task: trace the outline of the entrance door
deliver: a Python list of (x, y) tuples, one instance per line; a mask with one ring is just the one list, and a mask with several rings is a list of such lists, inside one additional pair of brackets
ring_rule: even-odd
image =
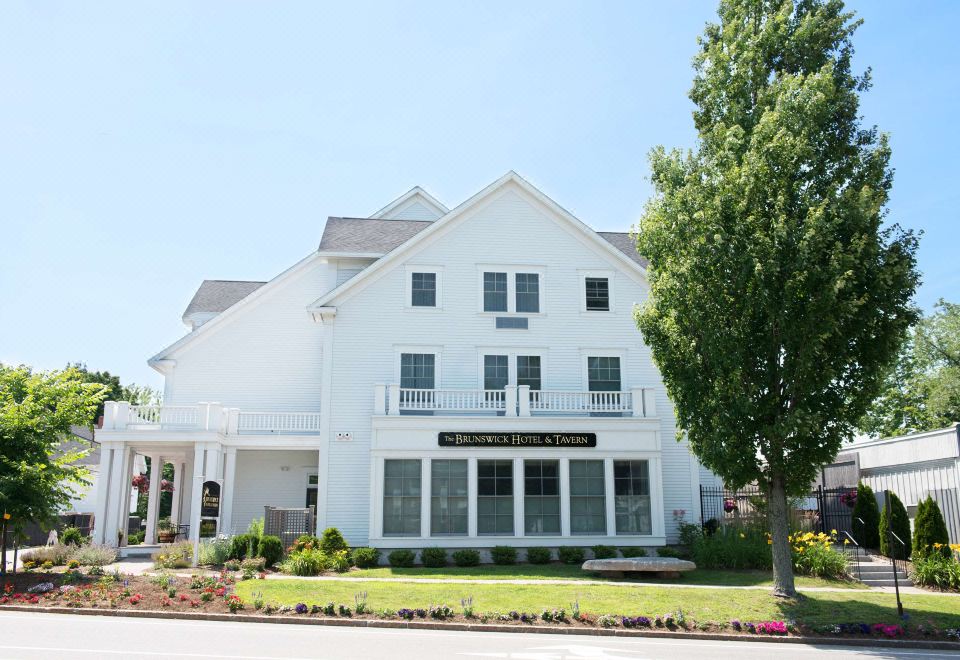
[(305, 506), (308, 507), (312, 506), (316, 508), (317, 502), (317, 497), (318, 475), (309, 475), (306, 491)]

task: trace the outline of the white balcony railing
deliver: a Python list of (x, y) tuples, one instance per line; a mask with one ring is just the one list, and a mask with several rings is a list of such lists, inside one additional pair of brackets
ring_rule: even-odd
[(130, 405), (127, 426), (189, 427), (195, 427), (199, 421), (199, 406), (194, 406)]
[(527, 386), (508, 386), (502, 390), (484, 390), (418, 389), (400, 388), (396, 383), (388, 386), (379, 384), (375, 386), (374, 405), (375, 415), (417, 414), (429, 412), (437, 414), (487, 414), (511, 417), (546, 416), (611, 416), (656, 417), (654, 392), (652, 388), (637, 387), (627, 391), (603, 392), (532, 390)]
[(321, 413), (280, 412), (246, 412), (240, 411), (238, 422), (238, 433), (277, 433), (300, 434), (314, 434), (320, 432)]
[(195, 406), (174, 406), (158, 405), (142, 406), (121, 402), (109, 402), (105, 404), (103, 430), (198, 431), (216, 432), (227, 435), (244, 434), (318, 434), (321, 430), (321, 414), (316, 412), (248, 412), (235, 408), (227, 408), (218, 403), (201, 403)]

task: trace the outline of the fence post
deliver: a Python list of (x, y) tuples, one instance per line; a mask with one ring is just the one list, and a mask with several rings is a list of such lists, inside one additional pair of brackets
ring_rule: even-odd
[(887, 525), (887, 534), (888, 548), (892, 550), (891, 562), (893, 569), (893, 573), (898, 612), (899, 616), (903, 619), (903, 605), (900, 597), (896, 558), (899, 551), (893, 546), (891, 535), (892, 529), (892, 515), (890, 495), (891, 490), (887, 489), (884, 492), (885, 506), (888, 524)]
[(705, 520), (704, 515), (705, 517), (704, 499), (703, 484), (700, 484), (699, 488), (700, 492), (700, 498), (701, 524), (701, 528), (703, 527)]
[(818, 510), (818, 515), (820, 523), (820, 529), (821, 533), (826, 533), (826, 519), (825, 521), (826, 514), (824, 504), (823, 484), (819, 484), (817, 492)]

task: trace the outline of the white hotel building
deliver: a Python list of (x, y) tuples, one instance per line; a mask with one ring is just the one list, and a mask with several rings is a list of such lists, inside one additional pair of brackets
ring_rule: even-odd
[[(417, 187), (368, 218), (329, 217), (318, 249), (268, 282), (204, 281), (182, 318), (192, 331), (148, 360), (166, 378), (162, 408), (110, 403), (97, 439), (103, 444), (94, 538), (113, 544), (126, 521), (132, 467), (136, 454), (176, 466), (173, 515), (195, 538), (201, 530), (201, 485), (212, 480), (223, 484), (218, 516), (202, 526), (222, 533), (241, 532), (268, 507), (316, 507), (316, 528), (339, 527), (351, 544), (389, 548), (594, 545), (655, 546), (676, 538), (678, 519), (698, 520), (701, 468), (684, 441), (678, 442), (671, 404), (632, 314), (649, 293), (644, 263), (627, 233), (595, 232), (512, 171), (452, 210)], [(159, 479), (152, 479), (146, 543), (155, 541)]]

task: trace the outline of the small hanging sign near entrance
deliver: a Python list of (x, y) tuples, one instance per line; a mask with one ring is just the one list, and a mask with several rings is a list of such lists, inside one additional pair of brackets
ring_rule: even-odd
[(218, 517), (220, 512), (221, 490), (221, 485), (216, 481), (210, 481), (203, 482), (201, 502), (201, 517)]
[(444, 447), (463, 447), (534, 448), (538, 447), (549, 448), (573, 448), (596, 447), (596, 433), (572, 433), (556, 432), (552, 433), (506, 432), (493, 433), (479, 432), (439, 432), (438, 437), (438, 445)]

